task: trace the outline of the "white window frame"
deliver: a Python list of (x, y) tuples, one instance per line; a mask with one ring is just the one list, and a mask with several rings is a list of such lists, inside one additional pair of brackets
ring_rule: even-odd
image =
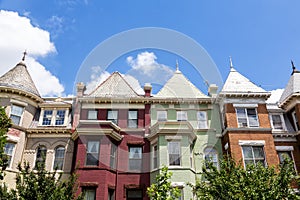
[[(107, 110), (107, 121), (110, 121), (117, 125), (118, 125), (118, 123), (119, 115), (118, 117), (119, 113), (118, 110)], [(111, 114), (112, 116), (112, 117), (110, 116)]]
[[(141, 171), (143, 166), (143, 147), (141, 146), (129, 146), (128, 149), (128, 169), (131, 171)], [(131, 159), (133, 161), (140, 161), (140, 165), (141, 165), (139, 169), (134, 169), (129, 166), (131, 166), (130, 163)], [(131, 152), (131, 149), (139, 149), (140, 152), (139, 151), (138, 153), (139, 157), (140, 155), (140, 158), (136, 158), (133, 156), (131, 156), (135, 154), (135, 152)], [(139, 155), (139, 152), (141, 154)]]
[[(38, 157), (37, 159), (38, 153), (38, 149), (41, 148), (45, 148), (46, 150), (45, 154), (45, 158), (43, 159), (42, 157), (43, 161), (43, 162), (46, 168), (46, 161), (48, 152), (48, 148), (44, 145), (41, 145), (37, 147), (35, 151), (36, 151), (35, 154), (35, 155), (34, 169), (37, 169), (37, 161)], [(38, 162), (40, 162), (39, 160)]]
[[(5, 154), (11, 157), (10, 159), (10, 163), (9, 161), (7, 168), (9, 169), (12, 169), (12, 165), (14, 158), (16, 146), (16, 143), (10, 141), (6, 141), (8, 142), (5, 144), (4, 150), (4, 154)], [(12, 144), (13, 145), (13, 149), (12, 150), (11, 155), (6, 152), (6, 144)]]
[(267, 165), (266, 157), (264, 142), (262, 146), (262, 143), (258, 144), (259, 143), (254, 144), (256, 143), (250, 143), (246, 144), (246, 143), (242, 145), (240, 145), (241, 147), (242, 154), (243, 158), (243, 162), (245, 169), (247, 166), (247, 165), (245, 161), (245, 157), (243, 147), (251, 147), (253, 157), (252, 158), (255, 166), (258, 162), (257, 162), (258, 160), (255, 156), (254, 158), (254, 153), (253, 148), (256, 147), (261, 147), (263, 151), (264, 155), (264, 157), (263, 161), (264, 161), (263, 165), (266, 166), (267, 166)]
[[(158, 153), (158, 146), (159, 145), (155, 144), (152, 146), (152, 168), (155, 169), (159, 167), (158, 156), (159, 158)], [(156, 147), (156, 151), (155, 149)]]
[(296, 115), (296, 111), (293, 111), (292, 113), (293, 121), (295, 129), (295, 131), (299, 131), (299, 125), (300, 127), (298, 119)]
[[(180, 166), (182, 165), (181, 156), (181, 141), (168, 141), (168, 147), (167, 145), (168, 153), (168, 162), (169, 166)], [(179, 146), (178, 151), (179, 149), (178, 157), (177, 159), (173, 161), (173, 163), (176, 163), (176, 160), (179, 160), (179, 164), (172, 164), (172, 162), (171, 163), (170, 161), (171, 157), (170, 159), (171, 150), (170, 152), (170, 145), (172, 144), (176, 144)], [(176, 155), (178, 154), (172, 153), (172, 155)]]
[[(239, 128), (258, 128), (259, 126), (259, 120), (258, 116), (257, 109), (256, 107), (235, 107), (236, 113), (237, 123)], [(248, 113), (248, 109), (254, 109), (255, 111), (257, 121), (257, 125), (254, 126), (253, 124), (251, 127)], [(238, 110), (240, 109), (243, 109), (245, 114), (245, 117), (243, 118), (239, 118), (238, 114)], [(240, 125), (239, 120), (240, 119), (246, 119), (247, 125), (247, 126)]]
[[(138, 128), (138, 121), (139, 115), (138, 110), (128, 110), (128, 117), (127, 121), (128, 119), (127, 124), (128, 128)], [(134, 118), (132, 118), (130, 113), (134, 113), (132, 112), (136, 113), (136, 117)], [(129, 122), (131, 121), (135, 121), (137, 123), (135, 123), (133, 127), (132, 124)]]
[(112, 143), (111, 142), (110, 157), (110, 168), (112, 169), (116, 169), (117, 157), (117, 145), (116, 145)]
[(279, 161), (281, 164), (280, 158), (278, 154), (278, 152), (290, 152), (292, 161), (293, 161), (294, 168), (297, 172), (297, 170), (294, 157), (293, 153), (294, 151), (294, 147), (292, 146), (275, 146), (277, 153)]
[(88, 110), (87, 117), (88, 120), (97, 120), (98, 111), (96, 110)]
[(54, 152), (54, 156), (53, 161), (52, 170), (55, 170), (56, 165), (55, 167), (55, 161), (57, 157), (56, 152), (57, 149), (60, 148), (64, 148), (64, 153), (62, 161), (62, 169), (57, 169), (57, 171), (63, 171), (65, 162), (66, 148), (64, 146), (60, 145), (56, 147), (55, 146)]
[[(11, 117), (11, 116), (15, 116), (20, 118), (19, 123), (17, 124), (14, 123), (12, 119), (12, 122), (13, 124), (21, 126), (23, 119), (24, 110), (25, 110), (24, 106), (16, 104), (11, 104), (10, 113), (10, 119)], [(12, 110), (14, 106), (22, 109), (22, 111), (21, 115), (17, 115), (13, 113), (12, 114)]]
[(218, 151), (213, 147), (209, 146), (205, 148), (203, 152), (204, 152), (204, 157), (202, 158), (206, 161), (204, 162), (212, 162), (213, 164), (213, 166), (217, 167), (218, 170), (219, 168), (219, 158)]
[[(207, 111), (198, 111), (197, 114), (197, 128), (200, 129), (208, 129), (208, 122)], [(204, 117), (205, 118), (201, 118), (201, 113), (205, 115), (203, 115)], [(202, 128), (201, 124), (205, 124), (204, 125)]]
[[(39, 123), (40, 126), (65, 126), (67, 125), (67, 123), (69, 111), (67, 108), (43, 108), (40, 114)], [(56, 125), (57, 119), (58, 119), (57, 115), (58, 111), (64, 111), (64, 122), (65, 123), (61, 124)], [(44, 115), (45, 111), (52, 111), (52, 112), (51, 116), (47, 117), (50, 118), (50, 123), (49, 125), (47, 124), (43, 124), (44, 120)]]
[(187, 111), (177, 111), (176, 114), (177, 118), (176, 116), (177, 121), (187, 121), (188, 120)]
[[(94, 140), (89, 140), (88, 142), (87, 140), (86, 147), (86, 153), (85, 166), (99, 166), (100, 158), (99, 159), (100, 151), (100, 141)], [(87, 164), (88, 160), (88, 154), (93, 154), (91, 155), (97, 154), (97, 163), (95, 164)], [(97, 151), (93, 152), (88, 150), (90, 149), (89, 146), (90, 143), (94, 143), (97, 144), (96, 149), (97, 147)]]
[(167, 121), (167, 111), (165, 110), (157, 110), (157, 121)]
[[(84, 194), (84, 199), (89, 200), (92, 198), (92, 200), (96, 200), (97, 198), (95, 197), (97, 197), (96, 193), (97, 191), (97, 187), (85, 187), (82, 189)], [(93, 197), (87, 195), (91, 195), (91, 193)]]
[[(272, 113), (271, 115), (270, 113), (270, 117), (271, 127), (275, 130), (286, 130), (286, 127), (284, 119), (283, 114), (279, 113)], [(273, 120), (273, 116), (275, 115), (279, 115), (281, 120), (282, 129), (277, 129), (274, 127)]]

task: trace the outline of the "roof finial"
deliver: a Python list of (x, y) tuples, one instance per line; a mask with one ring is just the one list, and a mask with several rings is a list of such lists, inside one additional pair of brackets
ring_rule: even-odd
[(25, 61), (25, 58), (27, 54), (26, 49), (23, 53), (23, 56), (22, 61)]
[(294, 64), (293, 60), (291, 60), (291, 61), (293, 72), (296, 68)]
[(177, 61), (176, 59), (176, 72), (180, 72), (179, 69), (178, 59)]
[(233, 57), (229, 56), (230, 62), (230, 69), (234, 68), (233, 67), (232, 58)]

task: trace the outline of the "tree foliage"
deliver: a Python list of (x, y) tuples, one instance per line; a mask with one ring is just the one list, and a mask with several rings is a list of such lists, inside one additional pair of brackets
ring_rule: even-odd
[(80, 200), (84, 198), (80, 194), (77, 198), (75, 195), (78, 188), (76, 175), (72, 174), (67, 180), (63, 181), (61, 179), (61, 174), (59, 174), (55, 171), (51, 172), (46, 171), (44, 166), (42, 165), (37, 166), (36, 170), (31, 170), (29, 165), (26, 161), (22, 167), (20, 163), (18, 166), (19, 173), (17, 174), (16, 181), (16, 189), (12, 189), (11, 191), (7, 191), (3, 187), (0, 199), (19, 200), (58, 200), (74, 200), (72, 199)]
[(5, 108), (0, 106), (0, 180), (3, 180), (4, 176), (4, 172), (3, 172), (6, 168), (8, 164), (8, 159), (6, 155), (4, 153), (4, 149), (6, 142), (6, 135), (8, 131), (8, 130), (11, 126), (11, 122), (10, 118), (6, 115)]
[(210, 163), (204, 164), (202, 181), (198, 180), (193, 188), (194, 193), (198, 199), (224, 200), (231, 199), (245, 200), (250, 199), (256, 200), (267, 199), (277, 200), (288, 199), (300, 199), (298, 194), (295, 193), (291, 186), (291, 184), (295, 177), (295, 171), (292, 163), (286, 159), (283, 164), (276, 167), (266, 167), (261, 164), (256, 165), (247, 165), (246, 170), (240, 163), (238, 164), (231, 158), (220, 160), (220, 169), (218, 169)]
[(168, 167), (164, 166), (161, 170), (160, 175), (159, 173), (156, 177), (156, 182), (151, 185), (151, 186), (147, 188), (147, 192), (148, 196), (152, 199), (159, 200), (175, 200), (175, 199), (180, 197), (181, 195), (180, 189), (171, 185), (171, 183), (170, 179), (173, 173), (168, 171)]

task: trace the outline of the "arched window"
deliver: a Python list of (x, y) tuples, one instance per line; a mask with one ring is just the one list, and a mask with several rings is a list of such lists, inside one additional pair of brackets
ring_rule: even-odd
[(45, 167), (45, 163), (47, 151), (47, 148), (44, 146), (38, 146), (37, 150), (36, 151), (36, 155), (35, 168), (40, 167)]
[(56, 148), (55, 151), (55, 157), (54, 162), (53, 169), (60, 170), (64, 169), (63, 168), (64, 158), (65, 152), (65, 148), (61, 146), (60, 146)]
[(214, 163), (212, 164), (216, 167), (218, 167), (218, 156), (217, 152), (214, 148), (210, 147), (206, 147), (208, 148), (205, 148), (204, 153), (206, 163), (207, 162), (209, 162)]

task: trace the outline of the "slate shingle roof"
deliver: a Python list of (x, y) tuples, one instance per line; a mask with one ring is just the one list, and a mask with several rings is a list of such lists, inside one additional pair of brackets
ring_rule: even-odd
[(233, 68), (231, 68), (230, 72), (221, 91), (223, 93), (266, 93), (266, 91), (260, 87), (256, 85), (247, 78), (238, 72)]
[(208, 96), (204, 94), (195, 86), (178, 70), (174, 73), (174, 74), (157, 94), (155, 97), (170, 98), (209, 98)]
[(139, 96), (134, 90), (120, 74), (121, 73), (115, 72), (112, 74), (94, 90), (87, 96), (94, 97), (126, 97), (128, 98), (139, 97)]
[(279, 102), (283, 102), (284, 101), (290, 96), (293, 94), (298, 93), (300, 92), (300, 72), (297, 71), (293, 73), (288, 82), (288, 83), (285, 88), (280, 98)]
[(37, 96), (40, 97), (40, 95), (30, 75), (24, 62), (21, 62), (16, 65), (16, 66), (0, 77), (0, 86), (1, 86), (18, 89), (21, 90), (28, 92)]

